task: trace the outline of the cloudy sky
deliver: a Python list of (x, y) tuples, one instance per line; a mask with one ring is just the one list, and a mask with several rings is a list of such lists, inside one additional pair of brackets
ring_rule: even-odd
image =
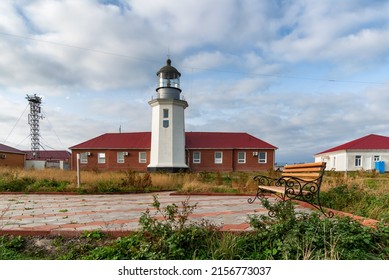
[(247, 132), (278, 147), (276, 162), (296, 162), (313, 161), (313, 154), (343, 143), (369, 134), (389, 135), (389, 0), (276, 0), (272, 1), (240, 0), (185, 0), (179, 1), (157, 0), (0, 0), (0, 142), (18, 149), (30, 148), (27, 94), (37, 94), (43, 97), (42, 111), (45, 117), (41, 122), (41, 143), (45, 149), (64, 149), (107, 132), (118, 132), (120, 125), (123, 132), (151, 131), (151, 109), (147, 103), (156, 92), (156, 73), (170, 55), (173, 64), (181, 73), (181, 87), (189, 106), (186, 110), (186, 131), (216, 131)]

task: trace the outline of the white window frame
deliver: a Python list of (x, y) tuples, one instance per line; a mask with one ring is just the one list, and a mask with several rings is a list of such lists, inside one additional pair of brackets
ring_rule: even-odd
[(355, 155), (355, 162), (354, 160), (355, 167), (361, 167), (362, 165), (362, 156), (360, 155)]
[(125, 163), (125, 152), (117, 152), (117, 163)]
[(88, 153), (86, 152), (82, 153), (80, 153), (80, 163), (83, 164), (87, 164), (88, 162)]
[(147, 153), (145, 152), (139, 152), (139, 163), (147, 163)]
[(106, 153), (102, 152), (99, 152), (98, 155), (98, 164), (105, 164), (106, 162)]
[[(216, 151), (214, 154), (214, 163), (217, 164), (222, 164), (223, 162), (223, 152), (220, 151)], [(216, 155), (220, 155), (220, 157), (219, 157)]]
[[(258, 163), (263, 164), (267, 163), (267, 152), (258, 152)], [(264, 155), (264, 159), (262, 156), (260, 155)]]
[(375, 155), (373, 156), (374, 162), (377, 162), (381, 160), (381, 156), (379, 155)]
[[(238, 152), (238, 163), (242, 164), (246, 163), (246, 152)], [(240, 155), (243, 155), (243, 158), (240, 158)]]
[[(194, 151), (193, 154), (193, 163), (198, 164), (202, 163), (201, 162), (201, 152), (199, 151)], [(195, 154), (199, 156), (197, 157), (196, 159)]]

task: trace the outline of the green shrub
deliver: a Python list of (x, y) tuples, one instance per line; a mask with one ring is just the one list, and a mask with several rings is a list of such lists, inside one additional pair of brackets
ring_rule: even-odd
[(256, 229), (256, 234), (252, 236), (258, 245), (260, 253), (253, 251), (255, 257), (270, 259), (383, 259), (388, 259), (388, 249), (382, 249), (388, 247), (389, 232), (388, 227), (384, 225), (380, 225), (376, 228), (372, 228), (364, 226), (348, 217), (342, 218), (336, 218), (329, 219), (320, 217), (317, 213), (306, 214), (300, 213), (294, 213), (294, 209), (289, 201), (285, 202), (280, 201), (274, 205), (270, 205), (266, 199), (260, 199), (265, 207), (272, 212), (273, 217), (261, 216), (250, 216), (250, 223), (252, 227)]
[(9, 192), (21, 192), (25, 191), (28, 187), (34, 183), (35, 183), (35, 180), (31, 178), (26, 177), (24, 178), (18, 178), (8, 179), (4, 179), (0, 181), (0, 191)]
[(387, 206), (389, 205), (389, 194), (383, 194), (379, 195), (375, 194), (371, 194), (366, 190), (356, 185), (349, 187), (346, 185), (340, 185), (321, 193), (321, 201), (323, 206), (342, 211), (347, 212), (377, 220), (387, 223), (389, 223), (389, 210)]

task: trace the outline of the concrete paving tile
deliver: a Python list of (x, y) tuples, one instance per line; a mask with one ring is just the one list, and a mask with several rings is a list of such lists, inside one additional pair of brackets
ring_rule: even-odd
[[(152, 208), (153, 194), (98, 195), (45, 195), (29, 194), (9, 195), (5, 194), (0, 205), (0, 212), (5, 211), (0, 220), (0, 230), (19, 229), (30, 231), (81, 231), (90, 230), (125, 231), (133, 231), (140, 228), (138, 221), (141, 215), (149, 209), (151, 216), (160, 220), (164, 219)], [(248, 204), (247, 200), (250, 196), (217, 196), (193, 195), (189, 197), (188, 204), (192, 206), (197, 204), (190, 218), (190, 222), (199, 222), (204, 219), (223, 227), (227, 230), (249, 230), (247, 227), (248, 215), (257, 214), (266, 214), (266, 210), (257, 201), (253, 204)], [(158, 199), (161, 204), (161, 208), (173, 203), (182, 208), (182, 202), (188, 200), (187, 196), (174, 195), (164, 192), (158, 194)], [(310, 212), (310, 209), (296, 205), (297, 211)]]

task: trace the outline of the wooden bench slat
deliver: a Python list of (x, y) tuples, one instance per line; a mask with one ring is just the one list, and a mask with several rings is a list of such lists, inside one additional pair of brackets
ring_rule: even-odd
[(317, 162), (315, 163), (311, 163), (297, 164), (291, 165), (287, 165), (283, 168), (289, 169), (287, 168), (293, 168), (310, 167), (321, 167), (325, 166), (325, 163), (321, 162)]
[(283, 173), (290, 172), (320, 172), (322, 169), (322, 167), (307, 167), (305, 168), (291, 168), (285, 169), (284, 168)]
[[(276, 186), (264, 186), (261, 185), (257, 187), (263, 190), (267, 190), (273, 192), (280, 193), (284, 194), (285, 192), (285, 187), (281, 186), (280, 187)], [(295, 188), (296, 192), (299, 193), (297, 192), (302, 192), (304, 194), (308, 193), (308, 191), (297, 189), (299, 188)]]
[(320, 173), (283, 173), (282, 176), (290, 177), (307, 178), (318, 178), (320, 175)]
[(279, 193), (284, 193), (285, 188), (284, 187), (270, 186), (260, 186), (262, 185), (258, 186), (258, 188), (265, 190), (267, 190)]

